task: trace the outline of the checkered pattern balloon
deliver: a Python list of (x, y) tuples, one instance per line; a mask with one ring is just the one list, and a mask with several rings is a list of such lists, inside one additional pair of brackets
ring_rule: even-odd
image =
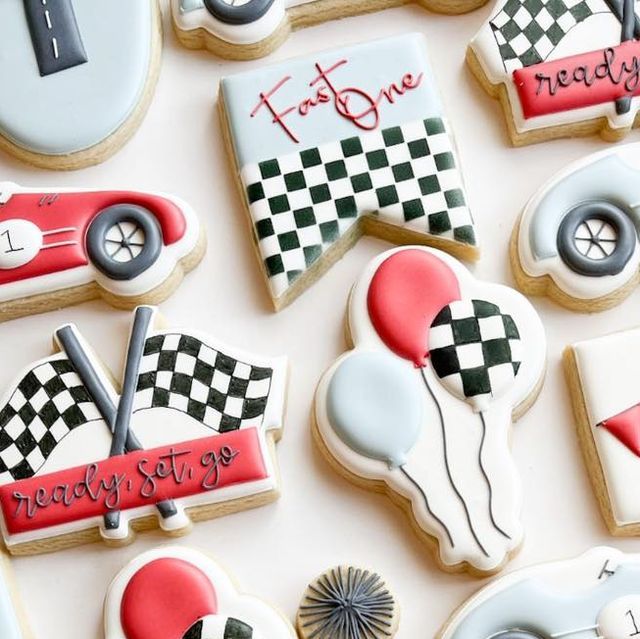
[(518, 329), (511, 315), (502, 313), (499, 307), (491, 302), (480, 300), (461, 300), (446, 306), (436, 317), (431, 326), (429, 340), (430, 356), (433, 367), (442, 384), (453, 394), (472, 403), (476, 410), (486, 410), (488, 402), (508, 389), (515, 379), (522, 361), (522, 345)]
[(18, 384), (7, 403), (0, 410), (0, 485), (31, 477), (40, 469), (59, 442), (74, 429), (90, 421), (102, 419), (88, 392), (68, 359), (62, 355), (57, 359), (52, 359), (34, 367)]
[(134, 404), (134, 412), (159, 407), (168, 407), (185, 413), (209, 427), (220, 432), (261, 425), (270, 392), (273, 369), (256, 366), (230, 357), (192, 336), (182, 333), (168, 333), (151, 336), (146, 340)]
[(490, 22), (505, 68), (509, 72), (543, 62), (575, 26), (597, 13), (606, 13), (610, 10), (605, 0), (507, 0), (500, 12), (493, 17)]
[(210, 615), (196, 622), (184, 635), (182, 639), (257, 639), (251, 626), (235, 618)]

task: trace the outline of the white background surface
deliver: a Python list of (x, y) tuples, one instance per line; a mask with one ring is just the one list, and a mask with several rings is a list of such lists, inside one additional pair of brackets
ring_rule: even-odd
[[(292, 619), (305, 584), (329, 566), (348, 562), (373, 567), (389, 580), (402, 606), (399, 638), (432, 637), (454, 608), (482, 584), (471, 577), (441, 573), (426, 548), (418, 542), (404, 516), (386, 498), (366, 493), (334, 474), (312, 445), (309, 419), (315, 385), (323, 370), (344, 350), (343, 321), (348, 290), (368, 260), (389, 246), (367, 238), (289, 308), (276, 315), (272, 312), (231, 176), (214, 106), (220, 76), (258, 66), (263, 62), (230, 63), (179, 47), (165, 14), (165, 48), (159, 85), (148, 115), (134, 139), (112, 159), (99, 167), (68, 174), (36, 171), (0, 155), (0, 178), (35, 186), (83, 186), (161, 190), (180, 194), (196, 208), (208, 228), (209, 248), (205, 260), (161, 310), (171, 322), (207, 330), (229, 343), (267, 354), (289, 354), (292, 370), (285, 434), (278, 448), (283, 482), (283, 497), (274, 505), (197, 525), (193, 533), (177, 543), (199, 547), (215, 555), (246, 590), (270, 600)], [(280, 60), (322, 49), (415, 30), (426, 33), (436, 76), (457, 138), (471, 203), (483, 242), (483, 257), (474, 270), (479, 277), (511, 284), (507, 253), (509, 235), (518, 213), (534, 190), (564, 164), (605, 146), (599, 139), (558, 141), (516, 150), (508, 146), (498, 105), (483, 93), (463, 64), (466, 44), (490, 12), (490, 6), (464, 17), (437, 16), (412, 6), (326, 24), (296, 33), (270, 59)], [(560, 361), (561, 351), (568, 343), (637, 324), (640, 308), (639, 290), (615, 310), (591, 316), (573, 314), (541, 299), (534, 300), (548, 331), (548, 376), (539, 402), (513, 429), (513, 450), (523, 481), (526, 542), (511, 567), (577, 554), (590, 545), (608, 543), (627, 550), (640, 550), (640, 541), (611, 539), (601, 520), (577, 443)], [(101, 639), (101, 605), (109, 581), (126, 562), (144, 550), (169, 542), (158, 533), (143, 535), (130, 547), (112, 551), (97, 544), (55, 554), (14, 560), (14, 570), (36, 639)], [(130, 316), (98, 302), (0, 325), (0, 384), (3, 389), (19, 369), (49, 352), (52, 332), (59, 324), (74, 320), (110, 367), (120, 370)]]

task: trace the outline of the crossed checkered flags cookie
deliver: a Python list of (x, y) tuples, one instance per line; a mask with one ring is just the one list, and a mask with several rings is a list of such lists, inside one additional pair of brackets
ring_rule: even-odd
[(622, 0), (508, 0), (502, 8), (489, 22), (498, 46), (506, 71), (510, 73), (520, 68), (544, 62), (552, 52), (574, 27), (596, 14), (614, 12), (618, 17), (622, 15)]
[(180, 332), (155, 332), (151, 327), (154, 310), (149, 307), (139, 307), (135, 313), (121, 397), (116, 393), (74, 326), (65, 326), (55, 333), (62, 352), (35, 365), (15, 385), (0, 409), (0, 485), (35, 476), (61, 441), (75, 429), (90, 422), (105, 423), (113, 435), (111, 456), (142, 448), (130, 428), (130, 421), (137, 412), (155, 408), (169, 408), (183, 413), (219, 433), (262, 425), (269, 403), (275, 371), (273, 367), (240, 360), (220, 350), (203, 338)]

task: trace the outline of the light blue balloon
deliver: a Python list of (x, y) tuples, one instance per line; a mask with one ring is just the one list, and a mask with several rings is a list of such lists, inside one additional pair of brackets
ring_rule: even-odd
[(388, 354), (380, 352), (367, 352), (350, 355), (338, 366), (329, 385), (327, 400), (328, 417), (331, 425), (342, 441), (354, 450), (367, 457), (386, 462), (392, 467), (400, 467), (406, 463), (406, 455), (414, 446), (420, 434), (423, 412), (423, 403), (416, 372), (406, 363)]

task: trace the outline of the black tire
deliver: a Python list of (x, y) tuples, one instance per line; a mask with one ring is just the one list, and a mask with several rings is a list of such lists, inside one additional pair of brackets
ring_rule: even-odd
[[(163, 245), (162, 232), (156, 217), (148, 210), (140, 206), (131, 204), (119, 204), (107, 208), (100, 212), (90, 224), (86, 237), (87, 252), (91, 261), (97, 269), (111, 279), (121, 281), (131, 280), (148, 270), (158, 259)], [(131, 242), (131, 237), (140, 230), (144, 235), (143, 241)], [(123, 224), (134, 225), (136, 230), (129, 234), (123, 228)], [(114, 229), (122, 236), (117, 239), (109, 239)], [(126, 262), (115, 257), (125, 251)]]
[(244, 25), (253, 23), (264, 16), (273, 5), (275, 0), (251, 0), (244, 5), (234, 6), (224, 0), (204, 0), (206, 8), (212, 16), (224, 23), (234, 25)]
[[(558, 230), (557, 239), (558, 252), (564, 263), (573, 271), (581, 275), (592, 277), (599, 277), (617, 275), (624, 269), (636, 250), (637, 231), (629, 216), (623, 209), (607, 201), (594, 201), (578, 205), (565, 216)], [(615, 232), (615, 239), (603, 239), (593, 234), (587, 222), (600, 221), (603, 227), (608, 224)], [(577, 242), (586, 242), (587, 249), (586, 253), (578, 247)], [(583, 237), (579, 235), (580, 229), (586, 229), (587, 236)], [(588, 255), (594, 247), (596, 252), (594, 256)]]

